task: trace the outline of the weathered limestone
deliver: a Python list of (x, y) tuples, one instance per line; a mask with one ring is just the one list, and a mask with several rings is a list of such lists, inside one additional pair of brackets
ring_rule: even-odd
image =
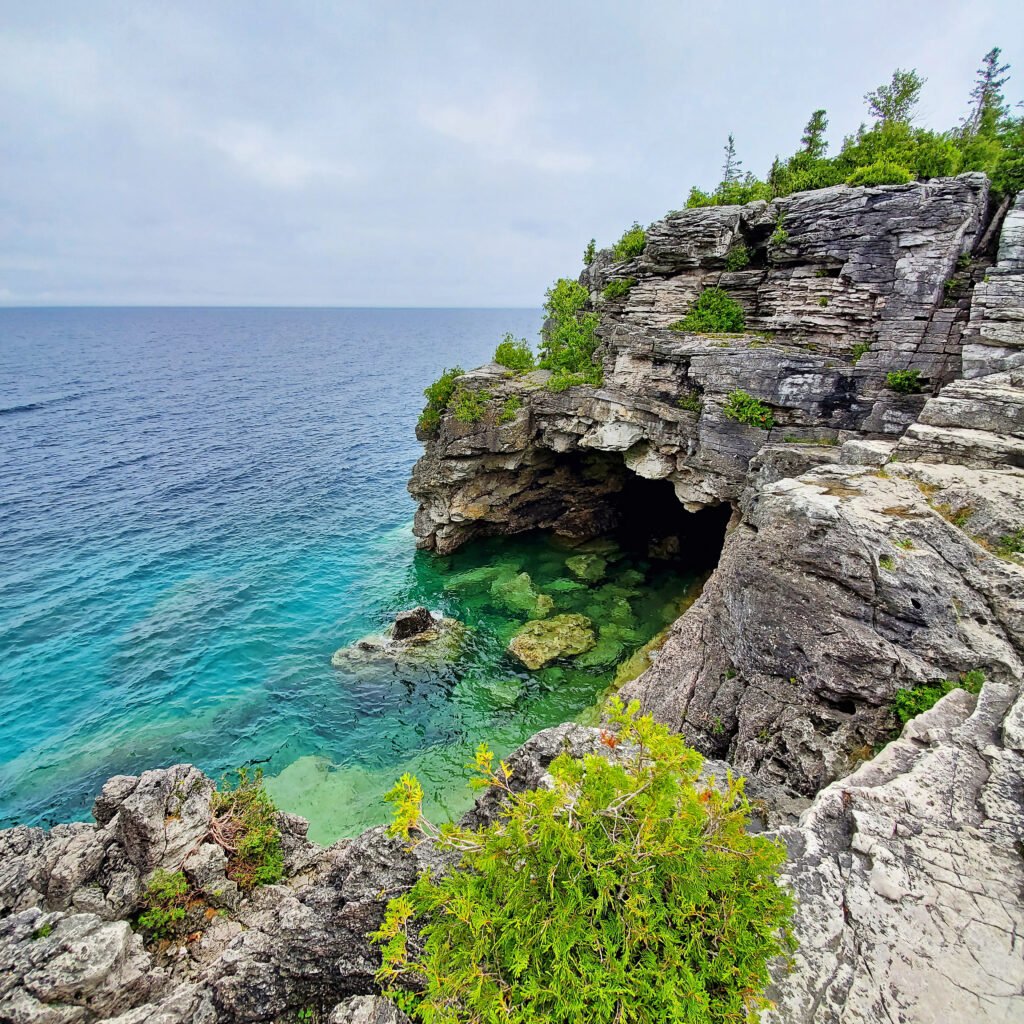
[(1016, 687), (987, 684), (978, 699), (959, 689), (905, 727), (902, 737), (853, 774), (821, 791), (800, 821), (779, 831), (790, 852), (784, 879), (796, 896), (795, 934), (800, 944), (792, 973), (779, 972), (772, 996), (779, 1008), (765, 1016), (766, 1024), (870, 1024), (880, 1021), (937, 1022), (965, 1021), (1012, 1024), (1024, 1015), (1024, 964), (1019, 937), (1024, 931), (1024, 862), (1020, 854), (1024, 831), (1021, 780), (1024, 775), (1024, 702)]
[(1024, 366), (1024, 193), (1020, 193), (1005, 218), (1000, 238), (997, 263), (975, 287), (971, 304), (970, 321), (964, 330), (963, 347), (963, 375), (971, 379)]
[[(492, 413), (478, 424), (461, 424), (446, 415), (413, 473), (409, 488), (419, 503), (414, 530), (421, 546), (447, 553), (473, 537), (545, 528), (571, 536), (592, 536), (607, 528), (615, 516), (608, 499), (622, 488), (622, 462), (606, 457), (587, 474), (584, 453), (619, 453), (629, 470), (653, 479), (669, 479), (687, 508), (738, 501), (753, 457), (767, 443), (890, 435), (895, 439), (917, 418), (929, 395), (899, 395), (884, 386), (888, 370), (916, 368), (930, 391), (960, 374), (960, 336), (971, 307), (966, 297), (947, 307), (947, 285), (984, 234), (989, 189), (983, 176), (974, 174), (929, 182), (869, 189), (841, 186), (746, 206), (684, 210), (651, 226), (644, 255), (618, 265), (606, 251), (582, 275), (602, 319), (604, 386), (553, 394), (543, 389), (544, 372), (509, 381), (502, 367), (484, 367), (462, 378), (466, 386), (484, 388), (493, 394)], [(723, 336), (684, 335), (667, 329), (707, 286), (723, 286), (746, 306), (749, 331), (768, 332)], [(777, 426), (770, 433), (730, 421), (722, 412), (729, 393), (742, 388), (771, 406)], [(635, 276), (637, 283), (625, 299), (606, 302), (600, 292), (609, 279)], [(751, 268), (731, 273), (724, 269), (725, 254), (741, 243), (751, 252)], [(505, 397), (515, 392), (524, 404), (511, 423), (501, 424), (496, 413)], [(1016, 249), (1007, 242), (1002, 277), (1010, 275)], [(781, 216), (786, 239), (771, 241)], [(868, 348), (854, 363), (854, 344)]]
[(622, 689), (623, 699), (635, 698), (709, 755), (729, 758), (741, 771), (788, 784), (808, 796), (851, 769), (895, 725), (890, 708), (895, 690), (981, 668), (993, 679), (1011, 681), (1024, 675), (1020, 646), (1024, 633), (1024, 570), (991, 554), (935, 510), (916, 482), (863, 467), (822, 465), (794, 479), (782, 479), (748, 493), (743, 504), (743, 522), (728, 536), (720, 565), (696, 604), (676, 623), (652, 668)]

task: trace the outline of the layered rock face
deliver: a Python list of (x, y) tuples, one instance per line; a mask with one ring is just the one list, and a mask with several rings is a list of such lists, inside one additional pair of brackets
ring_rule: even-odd
[[(1020, 199), (996, 225), (983, 176), (879, 188), (837, 187), (742, 207), (687, 209), (651, 226), (643, 255), (623, 264), (602, 252), (583, 276), (601, 320), (604, 385), (550, 393), (542, 370), (514, 379), (493, 365), (467, 375), (466, 385), (522, 400), (514, 421), (463, 424), (446, 415), (415, 470), (409, 488), (420, 503), (415, 529), (421, 545), (444, 553), (479, 535), (543, 528), (582, 538), (608, 528), (620, 512), (614, 500), (631, 475), (670, 482), (680, 503), (679, 530), (686, 537), (684, 511), (729, 504), (733, 518), (719, 566), (700, 599), (676, 625), (651, 670), (623, 689), (705, 752), (810, 795), (863, 760), (895, 726), (890, 707), (896, 690), (978, 669), (995, 681), (1014, 682), (1022, 674), (1024, 573), (1018, 559), (1000, 557), (1002, 539), (1024, 525), (1024, 381), (1015, 364), (1024, 341), (1024, 204)], [(710, 285), (723, 288), (744, 306), (749, 331), (741, 335), (692, 335), (668, 329)], [(776, 425), (769, 432), (725, 417), (728, 396), (740, 389), (769, 405)], [(887, 385), (890, 370), (918, 370), (922, 392), (902, 395)], [(602, 299), (608, 281), (636, 279), (625, 299)], [(730, 272), (725, 264), (742, 246), (749, 266)]]
[[(582, 277), (602, 318), (604, 386), (553, 394), (540, 388), (543, 372), (510, 382), (497, 365), (474, 371), (464, 381), (501, 398), (517, 393), (525, 405), (510, 423), (461, 424), (447, 416), (414, 471), (409, 490), (420, 503), (415, 529), (421, 545), (444, 553), (475, 536), (544, 527), (570, 533), (597, 532), (608, 526), (607, 491), (618, 489), (615, 477), (586, 475), (586, 452), (621, 452), (627, 468), (643, 477), (670, 480), (689, 509), (740, 498), (751, 460), (762, 446), (775, 440), (898, 435), (917, 418), (927, 396), (898, 394), (884, 387), (887, 371), (917, 369), (929, 391), (961, 374), (961, 338), (971, 307), (966, 297), (952, 301), (947, 283), (982, 275), (989, 259), (970, 260), (987, 227), (988, 187), (982, 175), (964, 177), (873, 189), (842, 186), (745, 206), (685, 210), (651, 226), (643, 256), (618, 265), (603, 251)], [(670, 331), (705, 287), (723, 287), (744, 305), (750, 332), (739, 336), (701, 336)], [(723, 416), (727, 395), (740, 388), (770, 404), (777, 426), (770, 432), (754, 430)], [(627, 298), (607, 302), (600, 294), (610, 280), (637, 279)], [(752, 261), (749, 270), (726, 271), (727, 255), (743, 245)], [(857, 345), (868, 349), (854, 361)]]

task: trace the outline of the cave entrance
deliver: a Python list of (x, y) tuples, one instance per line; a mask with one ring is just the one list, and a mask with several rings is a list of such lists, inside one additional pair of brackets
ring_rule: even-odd
[(602, 536), (613, 538), (623, 549), (638, 558), (667, 563), (684, 570), (703, 572), (717, 567), (732, 509), (727, 502), (688, 512), (680, 502), (670, 481), (646, 479), (630, 471), (620, 453), (592, 451), (560, 456), (539, 491), (544, 497), (531, 508), (531, 514), (542, 508), (556, 534), (586, 540)]
[(694, 512), (687, 511), (679, 501), (669, 480), (652, 480), (640, 477), (627, 470), (623, 479), (623, 487), (609, 497), (615, 513), (616, 524), (613, 533), (620, 546), (638, 556), (680, 563), (688, 570), (705, 571), (714, 569), (719, 561), (732, 508), (726, 503), (706, 507)]

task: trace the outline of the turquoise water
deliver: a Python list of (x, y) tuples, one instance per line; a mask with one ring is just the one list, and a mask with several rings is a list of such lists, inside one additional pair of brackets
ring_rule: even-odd
[[(543, 582), (563, 574), (566, 555), (541, 538), (467, 550), (446, 561), (414, 553), (406, 479), (420, 450), (413, 433), (423, 388), (444, 365), (484, 362), (504, 332), (535, 335), (540, 314), (527, 310), (287, 310), (89, 309), (0, 311), (0, 822), (50, 823), (85, 816), (104, 778), (186, 760), (216, 776), (239, 763), (261, 763), (281, 806), (312, 818), (311, 835), (324, 842), (386, 818), (378, 797), (401, 770), (420, 771), (436, 812), (465, 806), (460, 772), (468, 750), (484, 739), (504, 754), (538, 727), (572, 718), (598, 698), (610, 677), (608, 667), (526, 672), (503, 653), (511, 616), (480, 592), (445, 589), (453, 574), (484, 564), (519, 562)], [(386, 625), (395, 612), (419, 601), (471, 622), (466, 651), (456, 665), (434, 671), (353, 674), (330, 666), (334, 650)], [(635, 609), (629, 650), (651, 632), (691, 581), (642, 564), (656, 597)], [(634, 562), (619, 558), (591, 597)]]

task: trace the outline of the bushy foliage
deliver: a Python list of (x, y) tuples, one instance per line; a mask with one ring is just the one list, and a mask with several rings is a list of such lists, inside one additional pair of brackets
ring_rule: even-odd
[(446, 409), (456, 387), (456, 380), (464, 374), (461, 367), (456, 366), (450, 369), (443, 370), (441, 376), (424, 390), (424, 394), (427, 399), (427, 404), (419, 418), (419, 427), (423, 430), (430, 432), (436, 430), (440, 423), (441, 417)]
[(623, 234), (619, 240), (613, 245), (612, 250), (615, 260), (621, 262), (637, 257), (642, 253), (646, 244), (646, 230), (635, 221)]
[(856, 365), (860, 358), (870, 350), (870, 343), (866, 342), (858, 342), (852, 346), (850, 356), (852, 364)]
[(185, 918), (189, 887), (184, 873), (180, 870), (172, 873), (159, 868), (153, 875), (146, 889), (143, 899), (144, 911), (139, 915), (138, 923), (141, 928), (155, 939), (172, 939), (179, 933)]
[(735, 333), (743, 331), (745, 324), (745, 316), (742, 306), (722, 289), (712, 287), (704, 290), (684, 318), (670, 325), (671, 329), (683, 332), (708, 334), (721, 333)]
[(962, 688), (973, 694), (978, 694), (985, 680), (984, 672), (975, 669), (962, 674), (958, 681), (943, 680), (933, 684), (923, 684), (913, 688), (898, 690), (893, 701), (893, 711), (902, 726), (911, 719), (933, 707), (941, 698), (955, 689)]
[(450, 408), (455, 419), (459, 422), (467, 424), (479, 422), (483, 417), (487, 408), (487, 402), (491, 399), (491, 394), (484, 390), (472, 390), (460, 385), (456, 389), (450, 402)]
[(230, 853), (227, 874), (244, 890), (267, 884), (274, 884), (282, 878), (284, 869), (280, 830), (277, 825), (277, 809), (263, 785), (263, 774), (261, 768), (251, 772), (242, 766), (234, 774), (234, 780), (224, 779), (211, 800), (212, 819), (211, 831), (216, 839)]
[(528, 342), (524, 339), (515, 339), (511, 333), (507, 333), (495, 352), (493, 361), (517, 373), (527, 372), (535, 367), (535, 358)]
[(629, 277), (631, 278), (613, 280), (608, 283), (602, 291), (602, 296), (608, 300), (614, 300), (626, 296), (637, 282), (637, 278)]
[(540, 367), (554, 371), (556, 377), (579, 376), (581, 383), (599, 385), (602, 379), (601, 367), (593, 359), (598, 342), (596, 331), (599, 324), (599, 315), (585, 309), (589, 299), (587, 289), (578, 282), (563, 278), (556, 281), (546, 293), (545, 309), (546, 319), (540, 346)]
[(414, 778), (404, 775), (388, 796), (395, 806), (394, 835), (415, 839), (425, 836), (461, 853), (460, 866), (439, 878), (425, 872), (409, 894), (391, 900), (383, 926), (372, 936), (383, 948), (378, 980), (387, 991), (410, 982), (418, 994), (402, 1002), (424, 1024), (637, 1024), (649, 1021), (736, 1024), (752, 1021), (764, 1006), (769, 962), (790, 950), (792, 901), (776, 880), (785, 856), (782, 845), (745, 831), (750, 809), (740, 780), (729, 777), (720, 790), (700, 781), (701, 757), (661, 725), (614, 700), (608, 714), (616, 732), (604, 734), (619, 758), (559, 756), (550, 766), (551, 787), (512, 793), (509, 768), (482, 745), (473, 766), (478, 786), (498, 791), (506, 800), (500, 819), (477, 832), (451, 824), (438, 828), (422, 816), (422, 788)]
[(775, 425), (774, 416), (770, 407), (760, 400), (752, 396), (744, 390), (737, 389), (730, 393), (723, 409), (724, 415), (731, 420), (770, 431)]
[(730, 248), (726, 255), (725, 265), (727, 270), (731, 272), (735, 272), (744, 269), (750, 264), (751, 256), (749, 248), (744, 243), (738, 243)]
[(915, 369), (889, 371), (886, 376), (886, 385), (889, 389), (901, 394), (912, 394), (919, 393), (923, 388), (920, 371)]
[(1004, 558), (1009, 558), (1019, 554), (1024, 554), (1024, 527), (1004, 535), (1001, 537), (996, 546), (997, 554)]
[(583, 262), (585, 266), (590, 266), (593, 262), (596, 256), (596, 239), (592, 238), (588, 243), (585, 249), (583, 257)]
[(1024, 188), (1024, 117), (1013, 113), (1003, 94), (1009, 66), (1000, 63), (1000, 51), (996, 47), (985, 56), (970, 97), (971, 109), (959, 126), (939, 132), (914, 125), (916, 110), (926, 81), (914, 70), (897, 69), (888, 82), (866, 93), (865, 99), (871, 119), (846, 138), (836, 156), (827, 156), (827, 112), (815, 109), (803, 131), (800, 148), (790, 158), (775, 159), (764, 183), (750, 174), (741, 175), (732, 136), (727, 145), (722, 182), (711, 191), (692, 189), (686, 206), (724, 205), (780, 196), (847, 183), (851, 185), (886, 185), (953, 175), (966, 171), (983, 171), (991, 177), (995, 191), (1009, 196)]
[(912, 175), (908, 170), (894, 163), (886, 161), (877, 161), (869, 165), (857, 168), (847, 180), (847, 184), (854, 186), (873, 186), (897, 184), (904, 184), (912, 181)]
[(504, 423), (513, 421), (516, 417), (517, 413), (522, 409), (523, 405), (521, 398), (517, 395), (512, 395), (505, 399), (502, 405), (499, 417), (499, 422)]

